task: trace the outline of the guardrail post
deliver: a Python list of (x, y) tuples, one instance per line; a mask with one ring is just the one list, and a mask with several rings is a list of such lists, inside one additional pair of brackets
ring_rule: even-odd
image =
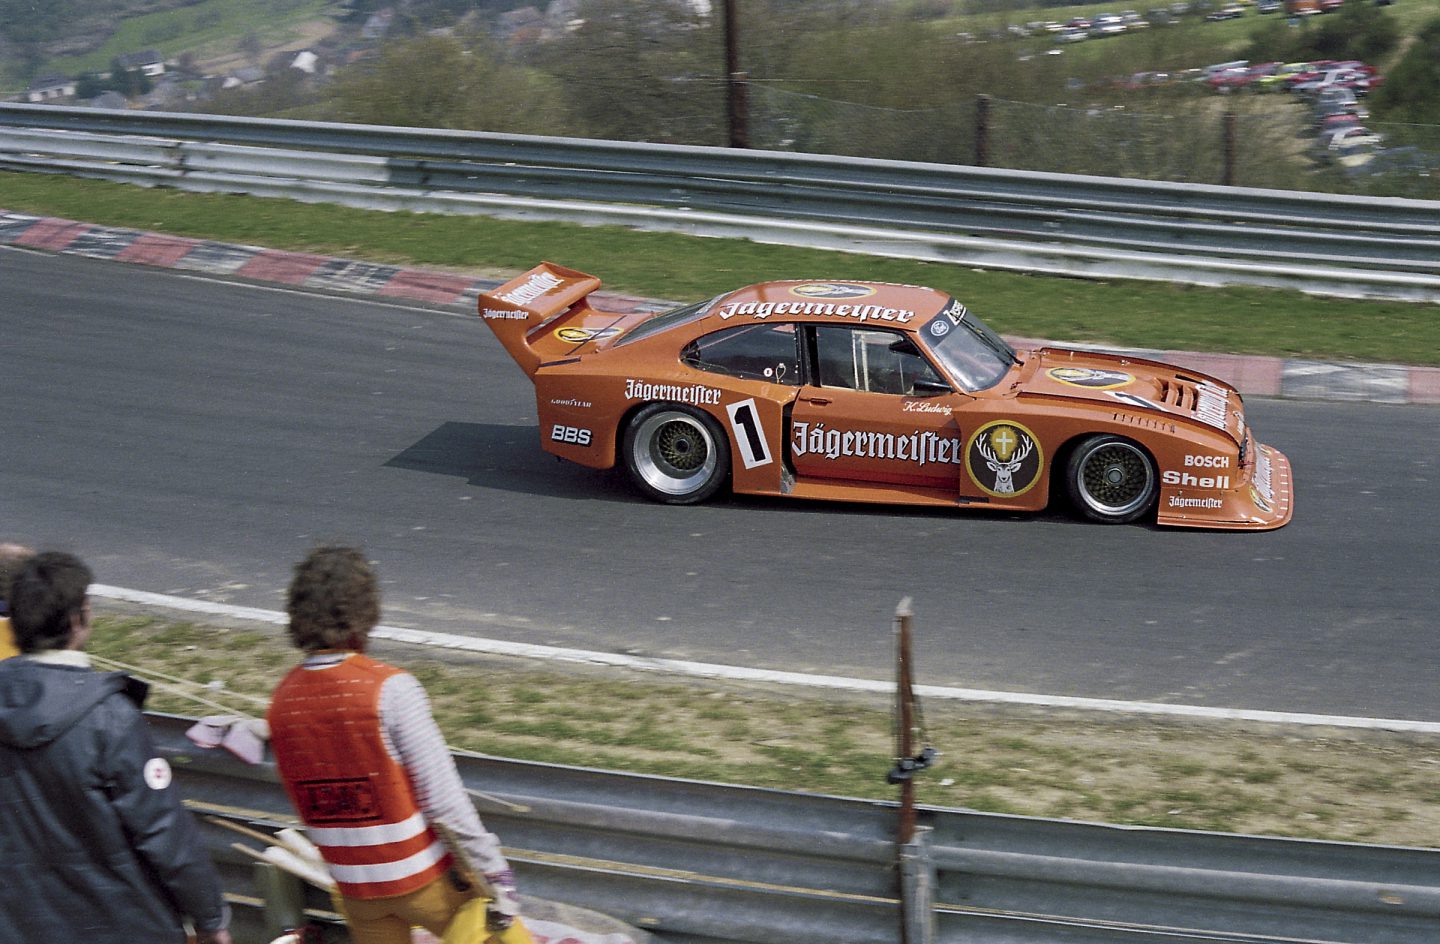
[(306, 921), (304, 910), (304, 887), (299, 879), (269, 863), (256, 862), (254, 866), (256, 885), (264, 901), (263, 918), (266, 940), (272, 940), (287, 931), (303, 927)]
[(912, 839), (900, 847), (898, 860), (900, 869), (902, 944), (933, 944), (936, 938), (936, 924), (934, 914), (934, 903), (937, 880), (936, 867), (931, 853), (933, 828), (918, 826)]
[(1234, 186), (1236, 173), (1236, 151), (1237, 117), (1235, 113), (1227, 111), (1222, 117), (1223, 159), (1222, 184), (1226, 186)]

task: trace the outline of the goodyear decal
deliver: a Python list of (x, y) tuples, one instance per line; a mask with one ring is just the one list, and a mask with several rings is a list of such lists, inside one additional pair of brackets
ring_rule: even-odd
[(1043, 450), (1034, 434), (1024, 426), (1007, 420), (997, 420), (980, 427), (971, 437), (966, 447), (965, 464), (970, 477), (983, 492), (996, 497), (1011, 497), (1023, 494), (1039, 483), (1044, 466)]
[(611, 337), (619, 333), (619, 328), (611, 327), (592, 329), (573, 327), (562, 327), (554, 330), (554, 336), (560, 340), (569, 343), (581, 343)]
[(1134, 376), (1126, 372), (1117, 370), (1079, 367), (1058, 367), (1047, 370), (1047, 374), (1051, 379), (1064, 384), (1091, 389), (1106, 390), (1124, 387), (1134, 382)]

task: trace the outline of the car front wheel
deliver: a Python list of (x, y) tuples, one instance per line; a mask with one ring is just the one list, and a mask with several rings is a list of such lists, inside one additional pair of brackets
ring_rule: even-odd
[(642, 409), (627, 426), (623, 442), (623, 459), (629, 478), (641, 492), (653, 500), (669, 504), (694, 504), (708, 499), (722, 486), (729, 472), (729, 443), (720, 427), (708, 414), (685, 407), (667, 404), (653, 404)]
[(1135, 521), (1151, 511), (1159, 492), (1154, 462), (1144, 449), (1132, 441), (1114, 435), (1097, 435), (1085, 440), (1072, 452), (1067, 467), (1067, 484), (1070, 497), (1082, 514), (1094, 521), (1117, 524)]

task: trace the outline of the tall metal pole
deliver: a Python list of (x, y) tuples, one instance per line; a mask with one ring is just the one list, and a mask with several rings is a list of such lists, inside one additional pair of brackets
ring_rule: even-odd
[[(916, 753), (912, 738), (914, 726), (913, 685), (911, 665), (911, 622), (913, 615), (910, 597), (905, 597), (896, 610), (898, 731), (897, 759), (912, 759)], [(901, 792), (897, 841), (902, 846), (911, 842), (914, 836), (916, 819), (913, 776), (906, 776), (900, 782)]]
[(724, 0), (723, 7), (725, 42), (725, 61), (729, 146), (737, 148), (749, 148), (748, 124), (747, 76), (740, 68), (736, 0)]

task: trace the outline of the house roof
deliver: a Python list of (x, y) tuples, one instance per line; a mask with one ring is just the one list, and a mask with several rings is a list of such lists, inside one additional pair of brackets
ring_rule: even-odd
[(142, 51), (122, 54), (116, 58), (122, 68), (130, 69), (163, 62), (163, 58), (158, 51), (152, 49)]
[(58, 88), (76, 84), (76, 80), (67, 76), (58, 74), (48, 74), (37, 78), (30, 83), (29, 90), (38, 90)]

